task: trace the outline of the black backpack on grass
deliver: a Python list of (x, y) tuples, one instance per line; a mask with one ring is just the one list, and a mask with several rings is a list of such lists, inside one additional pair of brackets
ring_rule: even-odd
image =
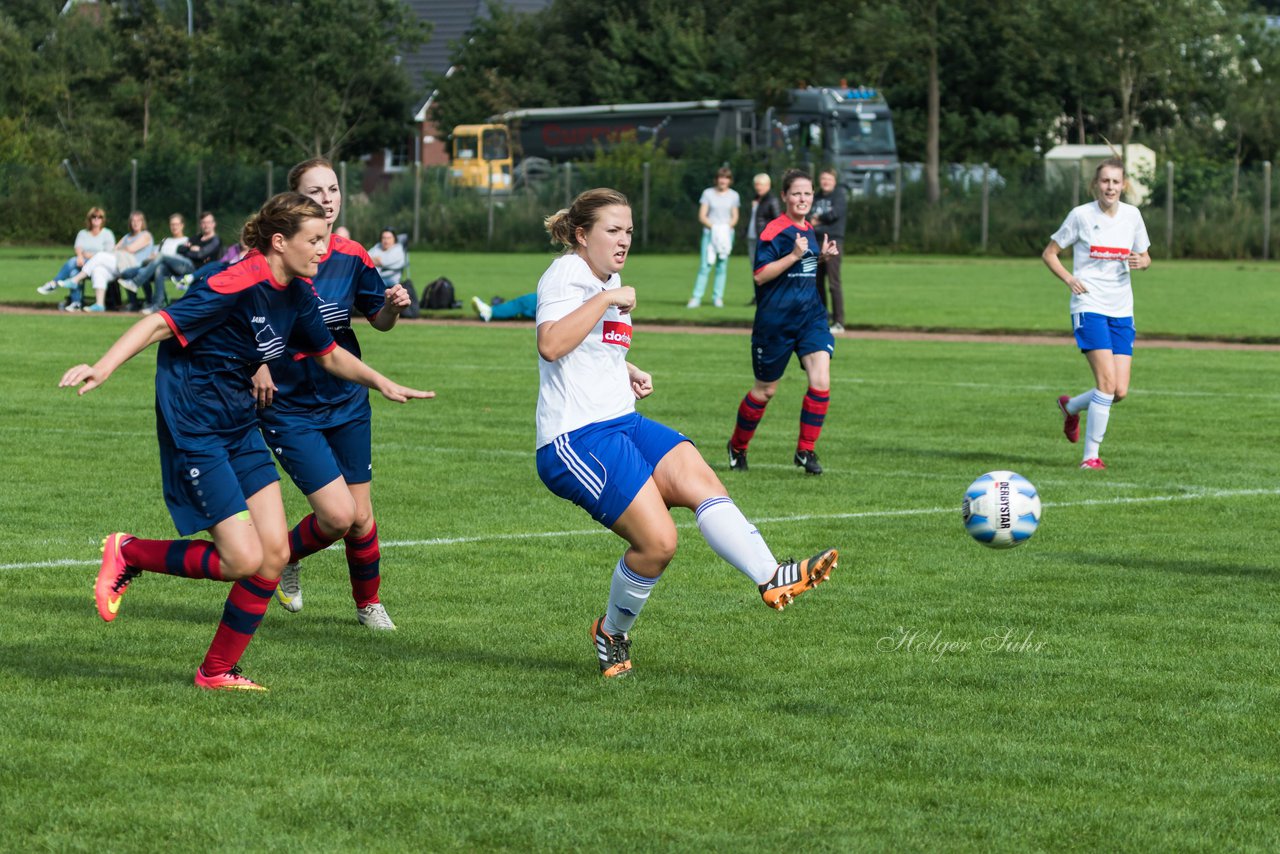
[(421, 308), (431, 310), (460, 308), (462, 303), (456, 302), (454, 284), (446, 277), (440, 277), (429, 284), (425, 290), (420, 304)]

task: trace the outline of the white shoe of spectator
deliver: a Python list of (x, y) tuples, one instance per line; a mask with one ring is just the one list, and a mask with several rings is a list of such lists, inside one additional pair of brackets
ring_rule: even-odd
[(472, 298), (472, 304), (476, 312), (485, 322), (489, 322), (492, 318), (492, 308), (477, 296)]
[(60, 287), (60, 283), (56, 280), (50, 280), (37, 288), (37, 294), (46, 295), (53, 293)]

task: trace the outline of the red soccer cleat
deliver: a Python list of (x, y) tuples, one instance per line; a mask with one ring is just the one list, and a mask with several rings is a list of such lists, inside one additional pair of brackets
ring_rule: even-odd
[(139, 570), (127, 566), (121, 553), (121, 545), (132, 536), (116, 531), (103, 540), (103, 555), (95, 586), (95, 599), (100, 617), (107, 622), (113, 621), (117, 614), (124, 594), (131, 581), (140, 574)]
[(1069, 395), (1063, 395), (1058, 398), (1058, 405), (1064, 419), (1063, 430), (1065, 435), (1069, 442), (1076, 443), (1079, 438), (1079, 414), (1073, 415), (1067, 411), (1066, 406), (1070, 399)]
[(194, 681), (196, 686), (208, 690), (221, 690), (266, 692), (268, 689), (243, 676), (238, 664), (226, 673), (215, 676), (209, 676), (205, 674), (202, 667), (197, 669)]
[(1106, 469), (1107, 467), (1100, 458), (1092, 458), (1083, 461), (1078, 468), (1085, 469), (1099, 470)]

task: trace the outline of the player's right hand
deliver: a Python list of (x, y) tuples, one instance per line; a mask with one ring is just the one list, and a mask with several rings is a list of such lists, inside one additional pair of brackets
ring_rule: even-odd
[(274, 393), (278, 390), (273, 381), (268, 367), (264, 362), (254, 373), (252, 379), (252, 392), (258, 409), (264, 409), (273, 403)]
[(59, 383), (59, 387), (74, 387), (83, 383), (83, 386), (78, 389), (77, 394), (82, 395), (99, 386), (106, 380), (106, 375), (100, 375), (94, 367), (86, 364), (79, 364), (65, 372)]
[(399, 403), (405, 403), (411, 399), (430, 399), (435, 397), (435, 391), (423, 391), (403, 386), (390, 381), (385, 387), (379, 388), (380, 393), (388, 400)]
[(802, 258), (808, 251), (809, 247), (809, 243), (806, 237), (801, 236), (796, 238), (795, 245), (792, 254), (797, 258)]
[(609, 296), (610, 304), (615, 306), (619, 309), (620, 313), (630, 313), (634, 308), (636, 304), (636, 293), (634, 288), (629, 286), (623, 286), (606, 292)]
[(1088, 292), (1088, 290), (1082, 282), (1074, 276), (1070, 276), (1067, 281), (1068, 286), (1073, 294), (1078, 295), (1083, 294)]

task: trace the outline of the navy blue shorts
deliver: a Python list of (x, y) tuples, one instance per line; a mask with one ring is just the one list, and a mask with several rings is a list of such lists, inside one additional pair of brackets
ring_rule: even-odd
[(822, 350), (834, 356), (834, 337), (830, 330), (824, 311), (821, 319), (807, 324), (801, 329), (794, 332), (774, 329), (754, 331), (751, 341), (754, 378), (762, 382), (774, 382), (781, 379), (793, 353), (799, 358)]
[(257, 428), (247, 428), (243, 434), (221, 446), (195, 451), (184, 451), (175, 446), (164, 422), (159, 420), (158, 429), (164, 498), (179, 535), (185, 537), (207, 529), (247, 509), (246, 499), (281, 478)]
[(1136, 333), (1133, 317), (1114, 317), (1088, 312), (1071, 314), (1074, 335), (1079, 348), (1083, 352), (1094, 350), (1109, 350), (1116, 355), (1132, 356)]
[(691, 440), (661, 423), (647, 419), (636, 412), (622, 417), (588, 425), (560, 436), (537, 450), (537, 468), (539, 476), (551, 492), (580, 506), (605, 527), (611, 527), (629, 506), (651, 476), (658, 463), (679, 444)]
[(341, 476), (348, 484), (371, 482), (371, 420), (367, 413), (333, 426), (318, 427), (295, 420), (263, 419), (261, 425), (262, 435), (287, 474), (304, 495), (310, 495)]

